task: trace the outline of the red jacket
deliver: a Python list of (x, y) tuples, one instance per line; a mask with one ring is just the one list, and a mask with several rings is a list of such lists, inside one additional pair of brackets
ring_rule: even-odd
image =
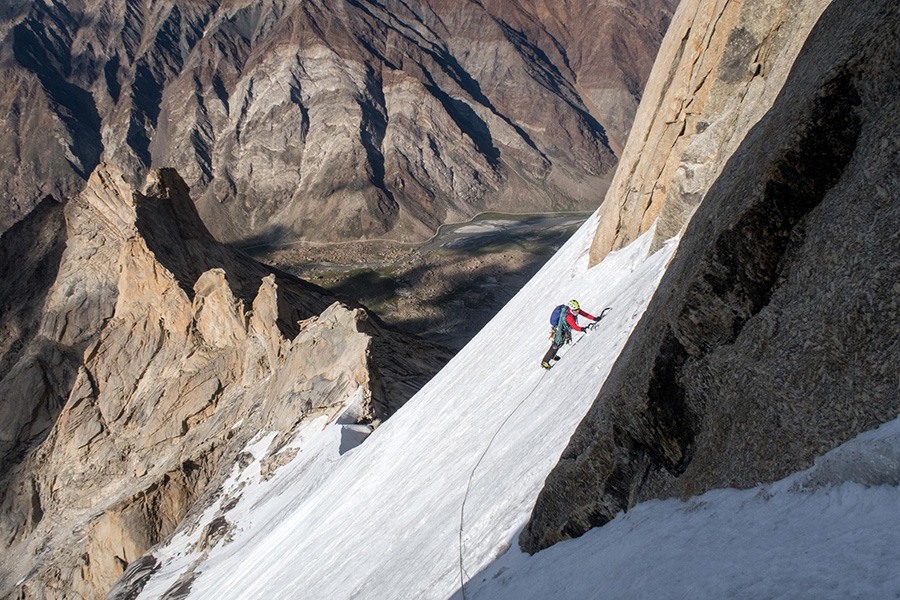
[(565, 320), (573, 330), (581, 332), (584, 329), (578, 325), (576, 317), (578, 315), (582, 316), (593, 321), (595, 317), (592, 315), (582, 310), (578, 309), (573, 310), (567, 307), (567, 309)]

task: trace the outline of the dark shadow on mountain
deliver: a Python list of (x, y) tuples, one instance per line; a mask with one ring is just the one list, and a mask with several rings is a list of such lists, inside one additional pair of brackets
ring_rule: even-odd
[(148, 133), (148, 128), (155, 129), (161, 109), (163, 84), (159, 82), (148, 64), (143, 63), (138, 65), (135, 71), (131, 94), (133, 103), (132, 116), (126, 136), (126, 141), (146, 167), (152, 163), (150, 148), (151, 141)]
[(483, 155), (491, 166), (495, 168), (499, 166), (500, 156), (500, 150), (494, 145), (490, 130), (487, 125), (468, 104), (463, 101), (451, 97), (431, 80), (424, 82), (426, 90), (441, 103), (444, 109), (462, 131), (466, 132), (474, 144), (478, 152)]
[[(0, 497), (2, 497), (6, 483), (2, 478), (9, 473), (9, 468), (25, 459), (28, 453), (41, 444), (51, 432), (73, 388), (79, 367), (82, 363), (84, 347), (70, 347), (40, 337), (32, 340), (24, 354), (22, 363), (29, 363), (37, 369), (41, 376), (40, 385), (35, 389), (29, 390), (34, 396), (34, 402), (30, 407), (30, 420), (27, 428), (30, 436), (24, 439), (4, 440), (6, 447), (0, 447)], [(14, 368), (6, 376), (13, 374)]]
[(367, 101), (359, 102), (362, 113), (362, 121), (360, 129), (360, 139), (367, 156), (367, 161), (371, 168), (370, 179), (371, 183), (386, 196), (386, 205), (381, 202), (374, 206), (370, 206), (371, 214), (382, 218), (387, 229), (391, 228), (392, 222), (396, 221), (399, 208), (397, 202), (385, 181), (385, 160), (383, 152), (383, 143), (387, 128), (387, 119), (383, 108), (385, 104), (382, 86), (375, 78), (371, 70), (366, 76), (366, 84), (368, 95), (378, 103)]
[[(521, 32), (514, 29), (504, 22), (497, 20), (498, 25), (504, 33), (507, 40), (522, 54), (528, 58), (525, 62), (532, 77), (565, 102), (575, 111), (584, 122), (588, 129), (598, 135), (603, 145), (609, 147), (609, 141), (605, 128), (583, 105), (579, 94), (540, 47), (533, 43)], [(560, 49), (563, 59), (567, 60), (564, 52)], [(523, 135), (517, 126), (516, 131)], [(540, 69), (533, 66), (538, 65)]]
[(233, 249), (246, 254), (251, 257), (258, 259), (272, 252), (290, 245), (296, 235), (283, 225), (268, 225), (264, 230), (224, 244)]
[(118, 103), (121, 93), (121, 85), (118, 79), (118, 74), (120, 66), (120, 59), (118, 54), (114, 54), (106, 63), (103, 68), (104, 78), (109, 93), (114, 103)]
[(19, 358), (21, 352), (31, 341), (38, 330), (41, 312), (50, 289), (55, 281), (66, 242), (66, 230), (62, 204), (48, 195), (21, 221), (15, 224), (0, 237), (0, 331), (3, 335), (0, 345), (0, 377), (4, 376)]
[[(67, 81), (68, 72), (71, 68), (71, 54), (64, 40), (58, 39), (57, 32), (49, 29), (41, 19), (29, 17), (13, 29), (13, 52), (16, 59), (24, 68), (35, 74), (55, 107), (54, 114), (59, 118), (71, 135), (72, 143), (68, 147), (72, 154), (77, 160), (77, 164), (67, 159), (75, 172), (85, 180), (99, 163), (103, 148), (100, 132), (100, 118), (92, 95), (87, 91)], [(63, 25), (56, 23), (61, 29)], [(61, 5), (60, 10), (66, 11)]]
[[(72, 388), (85, 348), (65, 346), (38, 336), (46, 300), (57, 278), (67, 238), (63, 205), (48, 195), (22, 220), (15, 224), (0, 237), (0, 360), (0, 380), (11, 387), (5, 387), (4, 402), (16, 402), (21, 413), (10, 417), (20, 418), (28, 414), (27, 426), (12, 439), (4, 439), (0, 445), (0, 475), (8, 473), (8, 467), (21, 462), (28, 452), (44, 441), (55, 423)], [(1, 495), (5, 483), (0, 483)]]

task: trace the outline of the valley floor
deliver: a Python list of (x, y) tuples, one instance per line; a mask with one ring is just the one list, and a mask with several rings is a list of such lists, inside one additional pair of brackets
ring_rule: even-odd
[(334, 292), (358, 300), (373, 310), (389, 325), (455, 349), (461, 349), (550, 258), (588, 217), (588, 213), (565, 213), (558, 215), (513, 215), (485, 214), (467, 223), (443, 226), (431, 241), (418, 245), (379, 241), (325, 245), (292, 245), (279, 248), (247, 248), (256, 258)]

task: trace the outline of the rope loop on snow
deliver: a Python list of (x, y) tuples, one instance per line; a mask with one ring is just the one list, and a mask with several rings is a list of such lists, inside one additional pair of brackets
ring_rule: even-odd
[[(548, 372), (546, 369), (533, 388), (506, 417), (495, 432), (470, 473), (460, 511), (459, 546), (460, 589), (463, 600), (468, 600), (465, 589), (465, 578), (467, 574), (464, 567), (463, 551), (464, 523), (464, 513), (472, 482), (476, 471), (502, 429), (511, 418), (535, 392)], [(575, 340), (571, 344), (572, 348), (579, 343), (588, 333), (612, 308), (606, 306), (601, 313), (598, 319), (587, 326), (586, 330)]]
[(549, 371), (545, 370), (533, 388), (506, 417), (492, 436), (487, 446), (474, 466), (469, 476), (460, 512), (459, 543), (460, 588), (463, 600), (468, 600), (465, 589), (465, 578), (467, 574), (464, 567), (463, 552), (464, 511), (475, 473), (497, 437), (506, 424), (512, 417), (536, 391), (546, 375)]

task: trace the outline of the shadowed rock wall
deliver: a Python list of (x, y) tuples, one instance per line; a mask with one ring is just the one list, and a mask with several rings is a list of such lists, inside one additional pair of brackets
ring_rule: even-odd
[(900, 307), (897, 300), (900, 277), (900, 171), (899, 100), (900, 85), (900, 9), (895, 2), (835, 0), (816, 23), (773, 105), (731, 153), (684, 232), (677, 252), (651, 304), (595, 402), (548, 479), (519, 542), (530, 553), (604, 523), (641, 500), (657, 497), (688, 496), (725, 486), (750, 487), (809, 467), (816, 456), (900, 414)]

